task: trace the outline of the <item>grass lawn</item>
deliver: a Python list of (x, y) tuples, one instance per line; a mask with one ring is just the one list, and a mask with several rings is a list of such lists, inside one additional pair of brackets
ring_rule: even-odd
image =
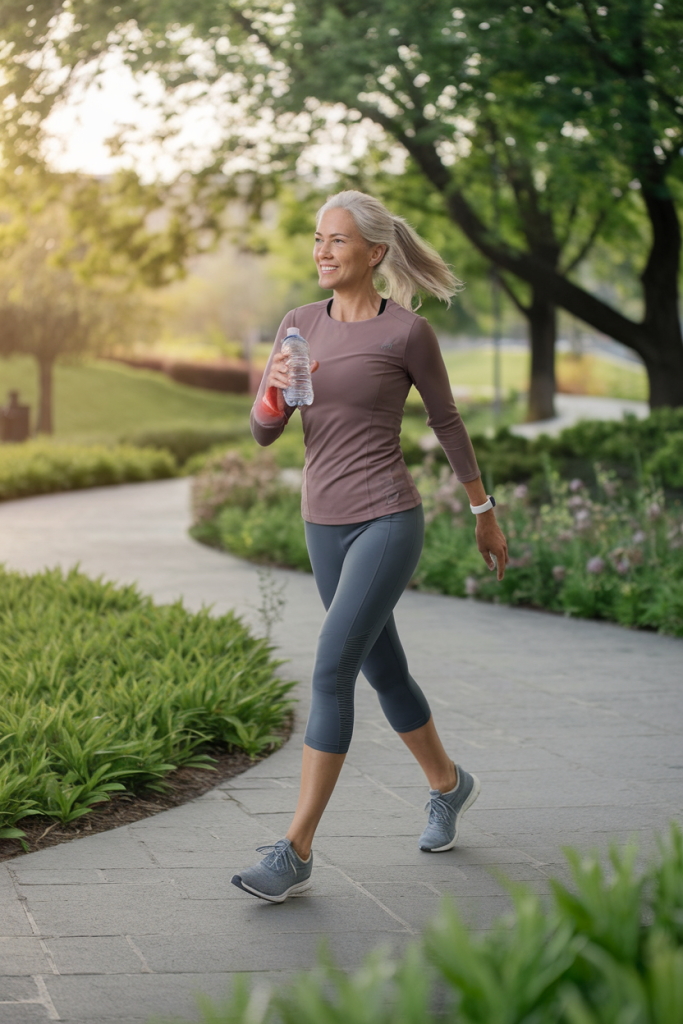
[[(57, 365), (55, 372), (55, 435), (62, 440), (81, 441), (112, 441), (130, 432), (168, 428), (203, 427), (248, 428), (248, 416), (252, 401), (251, 396), (222, 394), (175, 383), (160, 373), (135, 369), (101, 360)], [(574, 390), (582, 384), (588, 393), (635, 399), (647, 398), (647, 381), (643, 370), (588, 356), (578, 359), (561, 353), (558, 357), (558, 381)], [(492, 353), (490, 347), (463, 351), (445, 350), (444, 357), (454, 388), (470, 390), (477, 403), (471, 407), (461, 398), (458, 403), (470, 433), (482, 433), (495, 424), (491, 412), (482, 401), (489, 397), (492, 378)], [(37, 400), (37, 375), (34, 361), (26, 357), (0, 360), (0, 403), (9, 389), (19, 389), (23, 400), (31, 404), (34, 423)], [(504, 395), (523, 392), (527, 381), (528, 357), (527, 353), (507, 350), (502, 353), (502, 389)], [(419, 412), (419, 396), (413, 391), (404, 424), (405, 433), (426, 433), (424, 413)], [(524, 420), (524, 403), (521, 399), (506, 402), (500, 422), (505, 425)]]
[[(55, 387), (54, 404), (56, 437), (65, 440), (93, 441), (116, 439), (127, 432), (181, 426), (205, 427), (218, 425), (229, 427), (247, 426), (249, 413), (253, 399), (247, 395), (230, 395), (189, 387), (172, 381), (160, 373), (130, 368), (119, 364), (99, 360), (90, 362), (58, 365), (55, 369)], [(31, 404), (33, 425), (37, 402), (37, 375), (34, 361), (26, 357), (0, 360), (0, 402), (4, 403), (7, 389), (19, 389), (23, 400)]]
[[(578, 393), (636, 400), (647, 400), (648, 393), (647, 377), (644, 368), (636, 364), (619, 363), (590, 354), (576, 357), (569, 353), (558, 353), (556, 363), (557, 382), (560, 389)], [(452, 385), (457, 389), (461, 388), (471, 390), (474, 395), (491, 395), (493, 376), (493, 351), (490, 345), (483, 345), (479, 348), (461, 351), (444, 349), (444, 358)], [(501, 379), (503, 395), (513, 390), (519, 392), (524, 391), (528, 385), (529, 357), (528, 352), (509, 350), (501, 351)]]

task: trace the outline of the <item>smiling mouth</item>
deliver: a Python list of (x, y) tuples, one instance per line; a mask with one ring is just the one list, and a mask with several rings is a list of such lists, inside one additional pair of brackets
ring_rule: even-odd
[(319, 268), (321, 274), (331, 273), (340, 268), (330, 265), (320, 265)]

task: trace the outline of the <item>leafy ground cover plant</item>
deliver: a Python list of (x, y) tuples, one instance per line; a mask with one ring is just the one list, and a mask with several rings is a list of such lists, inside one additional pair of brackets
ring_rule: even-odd
[(167, 451), (123, 445), (117, 446), (64, 444), (40, 439), (18, 444), (0, 445), (0, 500), (5, 500), (53, 492), (66, 491), (105, 485), (167, 478), (178, 475), (174, 456)]
[(683, 832), (673, 823), (667, 840), (660, 842), (659, 858), (643, 872), (635, 870), (635, 849), (611, 850), (607, 870), (597, 854), (584, 857), (573, 851), (566, 851), (573, 880), (570, 888), (554, 879), (549, 907), (522, 885), (509, 885), (514, 907), (487, 932), (477, 933), (465, 926), (457, 914), (457, 903), (445, 901), (437, 916), (400, 960), (381, 950), (369, 955), (358, 970), (348, 976), (337, 968), (323, 949), (313, 970), (299, 974), (289, 986), (272, 990), (240, 978), (230, 999), (219, 1006), (204, 998), (199, 1003), (204, 1024), (508, 1024), (678, 1024), (683, 1020)]
[(274, 674), (280, 664), (267, 641), (254, 637), (234, 613), (212, 618), (207, 609), (192, 615), (180, 603), (158, 607), (132, 587), (91, 580), (74, 569), (65, 576), (58, 569), (31, 576), (0, 570), (0, 838), (21, 835), (20, 819), (40, 813), (65, 824), (87, 813), (94, 804), (107, 800), (111, 792), (161, 787), (165, 774), (182, 765), (206, 765), (212, 762), (202, 749), (213, 742), (254, 755), (279, 742), (276, 734), (292, 705), (287, 695), (293, 685)]

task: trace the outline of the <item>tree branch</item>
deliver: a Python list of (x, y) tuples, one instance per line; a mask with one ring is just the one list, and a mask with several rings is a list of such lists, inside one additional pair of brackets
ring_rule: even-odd
[(546, 261), (532, 253), (524, 252), (513, 246), (496, 241), (460, 191), (455, 188), (447, 170), (441, 162), (433, 146), (416, 144), (415, 140), (404, 136), (399, 139), (434, 186), (443, 194), (451, 217), (477, 249), (501, 270), (509, 271), (543, 293), (548, 300), (605, 334), (616, 338), (647, 360), (656, 361), (657, 351), (647, 338), (643, 325), (627, 318), (607, 304), (569, 281)]
[(592, 247), (607, 216), (607, 210), (602, 210), (597, 217), (591, 230), (586, 240), (573, 260), (560, 272), (566, 275), (572, 272), (582, 261), (586, 256)]
[(527, 318), (530, 314), (530, 307), (523, 304), (512, 287), (503, 275), (499, 273), (494, 265), (493, 273), (494, 277), (519, 311)]

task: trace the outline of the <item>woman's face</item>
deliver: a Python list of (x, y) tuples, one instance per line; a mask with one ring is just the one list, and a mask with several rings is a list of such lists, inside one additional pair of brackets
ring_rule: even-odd
[(333, 208), (324, 213), (316, 230), (313, 256), (319, 273), (319, 283), (322, 288), (347, 291), (352, 291), (371, 281), (373, 269), (381, 260), (386, 250), (386, 246), (380, 245), (370, 246), (361, 235), (352, 214), (347, 209)]

